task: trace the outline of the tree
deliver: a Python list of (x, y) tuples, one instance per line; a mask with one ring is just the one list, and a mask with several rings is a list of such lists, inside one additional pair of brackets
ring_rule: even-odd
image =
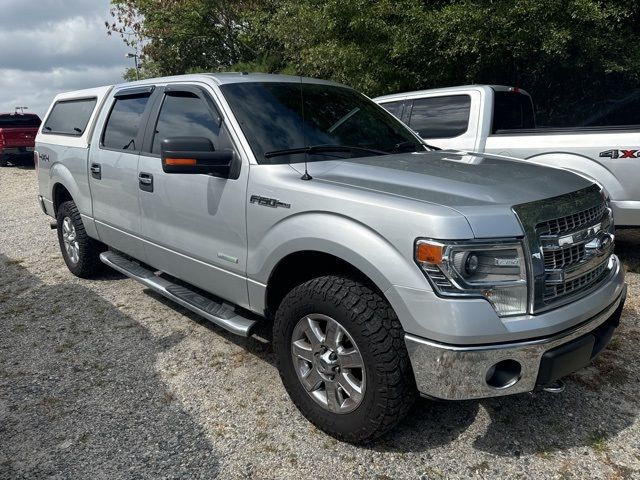
[(114, 14), (117, 20), (110, 25), (110, 31), (122, 33), (142, 44), (145, 57), (144, 68), (155, 74), (172, 74), (198, 70), (238, 69), (290, 73), (331, 79), (348, 84), (370, 95), (471, 83), (489, 83), (519, 86), (529, 91), (536, 101), (542, 124), (574, 122), (592, 113), (606, 99), (623, 97), (636, 88), (640, 79), (640, 42), (634, 41), (640, 33), (640, 4), (633, 0), (267, 0), (242, 1), (221, 0), (114, 0)]
[(119, 34), (127, 44), (141, 52), (143, 76), (170, 75), (179, 74), (191, 71), (214, 71), (226, 68), (240, 61), (246, 47), (237, 39), (243, 28), (238, 13), (251, 5), (252, 1), (224, 0), (112, 0), (112, 22), (106, 22), (108, 34)]

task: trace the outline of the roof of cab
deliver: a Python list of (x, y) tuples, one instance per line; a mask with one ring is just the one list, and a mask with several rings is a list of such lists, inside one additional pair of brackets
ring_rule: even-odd
[[(514, 87), (499, 85), (470, 84), (470, 85), (457, 86), (411, 91), (392, 94), (376, 97), (373, 100), (379, 103), (387, 101), (398, 100), (399, 98), (410, 97), (418, 97), (424, 94), (455, 94), (469, 91), (470, 90), (489, 90), (491, 89), (495, 91), (512, 91)], [(521, 89), (516, 89), (521, 93), (528, 95), (528, 93)]]
[(221, 72), (217, 73), (202, 73), (153, 78), (119, 84), (114, 87), (118, 89), (126, 87), (130, 87), (141, 86), (158, 83), (167, 83), (191, 81), (212, 81), (218, 85), (237, 83), (268, 82), (288, 82), (290, 83), (297, 82), (332, 85), (337, 86), (346, 86), (339, 83), (331, 81), (307, 77), (274, 74), (258, 73), (236, 72)]

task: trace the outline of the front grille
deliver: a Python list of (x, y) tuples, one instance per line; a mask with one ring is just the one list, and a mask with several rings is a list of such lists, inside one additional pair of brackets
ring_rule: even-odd
[(544, 251), (544, 265), (546, 270), (559, 269), (580, 262), (585, 257), (586, 253), (584, 244), (580, 244), (576, 245), (571, 245), (558, 250), (550, 250)]
[(531, 254), (529, 267), (529, 277), (531, 282), (529, 311), (533, 314), (558, 307), (587, 295), (608, 277), (609, 267), (615, 264), (610, 260), (613, 253), (612, 220), (611, 211), (603, 198), (600, 188), (594, 184), (583, 189), (553, 198), (517, 205), (512, 208), (519, 219), (525, 233), (525, 241)]
[(546, 286), (544, 296), (545, 302), (549, 302), (561, 297), (571, 294), (576, 294), (583, 290), (588, 290), (590, 286), (595, 284), (604, 277), (607, 269), (608, 262), (606, 261), (594, 269), (581, 276), (559, 285)]
[[(535, 228), (540, 240), (542, 237), (555, 245), (549, 246), (541, 240), (544, 263), (545, 277), (543, 299), (544, 305), (551, 305), (570, 295), (574, 295), (587, 290), (601, 279), (607, 267), (610, 252), (596, 252), (587, 249), (587, 244), (608, 229), (608, 209), (604, 202), (597, 205), (580, 211), (576, 213), (538, 223)], [(588, 268), (585, 272), (579, 276), (564, 280), (566, 274), (577, 268)]]
[(554, 235), (575, 230), (594, 223), (604, 215), (607, 206), (604, 203), (579, 212), (569, 215), (544, 222), (537, 225), (536, 230), (542, 235)]

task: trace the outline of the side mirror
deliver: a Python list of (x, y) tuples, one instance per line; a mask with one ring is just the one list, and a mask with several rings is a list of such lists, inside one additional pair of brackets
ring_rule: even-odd
[(232, 150), (216, 151), (210, 140), (204, 137), (169, 137), (162, 140), (160, 149), (161, 153), (162, 166), (164, 173), (199, 174), (208, 174), (229, 179), (234, 161), (234, 154)]

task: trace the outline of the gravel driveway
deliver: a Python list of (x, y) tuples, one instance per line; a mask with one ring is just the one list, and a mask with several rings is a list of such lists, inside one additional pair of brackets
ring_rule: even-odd
[(638, 418), (640, 386), (640, 232), (622, 232), (617, 248), (628, 269), (629, 294), (622, 325), (609, 349), (589, 368), (569, 378), (564, 394), (554, 395), (541, 392), (491, 400), (456, 403), (419, 402), (400, 427), (372, 445), (354, 446), (338, 442), (309, 425), (288, 399), (275, 369), (267, 332), (248, 340), (233, 336), (114, 272), (92, 281), (77, 279), (68, 272), (60, 255), (55, 234), (37, 204), (34, 170), (3, 167), (0, 171), (0, 478), (232, 478), (294, 478), (430, 479), (451, 478), (640, 478), (640, 422)]

